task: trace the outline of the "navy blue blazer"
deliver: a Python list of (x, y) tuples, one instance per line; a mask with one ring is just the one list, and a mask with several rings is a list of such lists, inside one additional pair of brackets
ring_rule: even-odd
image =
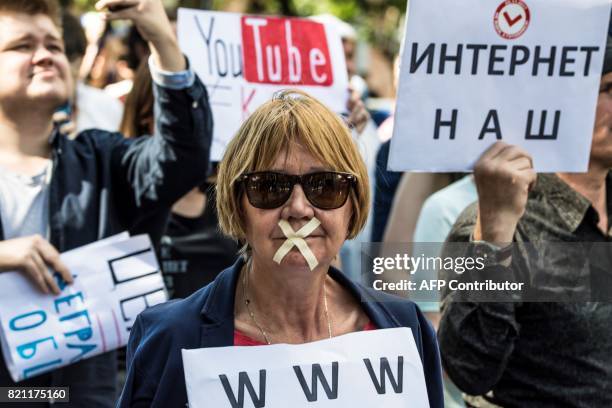
[[(181, 350), (208, 347), (232, 346), (234, 342), (234, 306), (236, 285), (244, 262), (240, 259), (232, 266), (221, 273), (215, 280), (186, 299), (174, 300), (149, 308), (140, 314), (132, 328), (127, 350), (127, 379), (116, 407), (187, 407), (187, 397)], [(349, 280), (343, 273), (332, 267), (328, 272), (331, 277), (361, 301), (361, 305), (373, 324), (378, 328), (410, 327), (423, 363), (430, 408), (443, 408), (443, 390), (439, 350), (434, 330), (414, 303), (397, 297), (377, 292)]]

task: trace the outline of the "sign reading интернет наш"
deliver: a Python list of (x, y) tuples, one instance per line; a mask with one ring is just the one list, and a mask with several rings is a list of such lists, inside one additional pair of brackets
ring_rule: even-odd
[(394, 130), (389, 159), (389, 169), (396, 171), (426, 171), (441, 172), (470, 170), (483, 152), (497, 140), (522, 147), (532, 155), (535, 169), (542, 172), (582, 172), (587, 170), (598, 93), (610, 15), (610, 0), (502, 0), (478, 3), (452, 0), (411, 0), (409, 4), (406, 30), (402, 54)]
[(376, 292), (388, 292), (419, 302), (436, 302), (452, 292), (454, 300), (486, 302), (586, 302), (591, 301), (612, 302), (612, 243), (600, 242), (552, 242), (497, 244), (507, 256), (503, 256), (491, 247), (483, 248), (482, 243), (420, 243), (362, 243), (361, 261), (362, 267), (361, 281)]

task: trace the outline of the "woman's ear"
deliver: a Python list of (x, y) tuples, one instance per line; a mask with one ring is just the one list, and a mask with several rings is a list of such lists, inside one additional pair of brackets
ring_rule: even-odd
[(350, 211), (351, 211), (350, 215), (350, 219), (347, 230), (346, 239), (349, 239), (350, 236), (352, 231), (355, 224), (355, 216), (356, 218), (355, 209), (355, 205), (356, 199), (357, 198), (353, 199), (353, 196), (351, 196), (351, 207)]

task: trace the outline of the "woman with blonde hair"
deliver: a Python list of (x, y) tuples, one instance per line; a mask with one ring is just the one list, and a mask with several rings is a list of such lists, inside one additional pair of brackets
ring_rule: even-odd
[[(430, 407), (442, 407), (442, 383), (438, 349), (434, 331), (413, 302), (378, 293), (374, 296), (369, 289), (350, 281), (332, 263), (345, 240), (353, 238), (364, 225), (369, 209), (369, 185), (366, 168), (344, 121), (319, 102), (301, 91), (287, 90), (281, 92), (254, 112), (243, 124), (228, 146), (219, 168), (217, 183), (217, 207), (221, 229), (243, 245), (242, 256), (211, 283), (188, 298), (150, 308), (140, 315), (133, 327), (128, 348), (128, 375), (119, 406), (182, 406), (188, 402), (180, 350), (207, 347), (263, 345), (280, 343), (301, 344), (359, 331), (401, 327), (411, 328), (423, 366)], [(287, 244), (288, 236), (301, 236), (302, 244), (297, 248)]]

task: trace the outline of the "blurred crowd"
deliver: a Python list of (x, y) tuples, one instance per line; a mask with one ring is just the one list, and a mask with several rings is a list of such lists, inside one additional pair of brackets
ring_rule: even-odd
[[(62, 125), (62, 129), (75, 137), (83, 130), (90, 128), (118, 131), (129, 139), (152, 134), (154, 122), (152, 83), (148, 65), (149, 48), (136, 27), (125, 21), (105, 21), (100, 13), (93, 11), (78, 15), (65, 9), (62, 13), (63, 34), (72, 74), (77, 85), (71, 102), (54, 116)], [(401, 174), (387, 171), (386, 163), (393, 127), (394, 99), (382, 98), (368, 88), (368, 67), (358, 71), (357, 52), (360, 40), (354, 27), (329, 13), (311, 17), (316, 21), (334, 26), (341, 36), (345, 55), (351, 95), (347, 120), (354, 123), (353, 134), (367, 166), (372, 183), (373, 211), (364, 229), (356, 239), (347, 242), (341, 253), (342, 263), (350, 266), (354, 278), (358, 279), (360, 272), (360, 246), (362, 242), (381, 241)], [(207, 182), (192, 191), (175, 204), (163, 235), (157, 244), (161, 263), (170, 293), (177, 297), (184, 297), (213, 280), (217, 272), (232, 264), (235, 258), (236, 244), (217, 233), (214, 190), (215, 166), (213, 162)], [(173, 26), (176, 30), (176, 10), (166, 10)], [(394, 63), (394, 89), (397, 84), (399, 64), (397, 57)], [(408, 239), (409, 235), (393, 239)]]

